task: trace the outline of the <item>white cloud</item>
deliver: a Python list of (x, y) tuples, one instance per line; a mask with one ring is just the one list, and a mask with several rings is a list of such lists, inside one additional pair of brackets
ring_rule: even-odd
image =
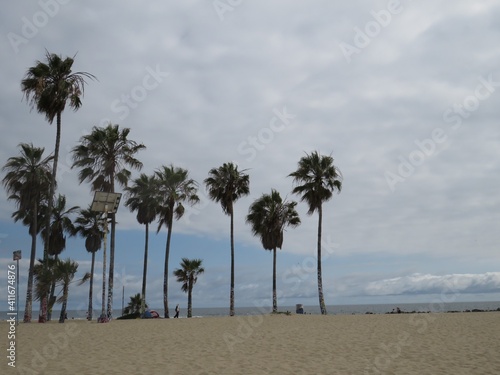
[(443, 275), (415, 274), (407, 276), (370, 282), (363, 288), (363, 292), (369, 295), (386, 295), (441, 294), (451, 295), (451, 294), (486, 293), (496, 293), (500, 292), (500, 272), (488, 272), (484, 274), (457, 274)]

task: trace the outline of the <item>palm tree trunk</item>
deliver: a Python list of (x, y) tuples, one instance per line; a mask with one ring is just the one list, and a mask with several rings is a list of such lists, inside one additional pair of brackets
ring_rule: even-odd
[(94, 276), (95, 258), (95, 252), (96, 251), (92, 252), (91, 269), (90, 279), (89, 294), (89, 300), (87, 318), (90, 322), (92, 320), (93, 310), (92, 300), (93, 296), (93, 280)]
[(187, 317), (190, 318), (192, 317), (192, 295), (193, 283), (192, 276), (190, 276), (188, 283), (188, 306)]
[(28, 277), (26, 300), (24, 316), (23, 323), (30, 323), (32, 318), (32, 309), (33, 287), (33, 273), (36, 256), (36, 241), (37, 233), (36, 235), (37, 221), (37, 209), (38, 208), (34, 207), (34, 213), (33, 224), (30, 228), (30, 234), (32, 239), (31, 246), (31, 250), (29, 270)]
[[(112, 318), (113, 291), (114, 271), (114, 265), (115, 243), (115, 232), (116, 226), (115, 213), (111, 213), (111, 230), (110, 249), (109, 264), (108, 287), (107, 313), (108, 320)], [(114, 192), (114, 186), (112, 190)]]
[(147, 272), (148, 250), (148, 242), (149, 224), (147, 223), (144, 225), (146, 226), (145, 231), (145, 247), (144, 256), (143, 275), (142, 286), (141, 307), (141, 314), (144, 313), (145, 309), (146, 299), (146, 282)]
[(68, 293), (69, 285), (65, 283), (64, 287), (63, 288), (63, 301), (61, 310), (60, 314), (59, 323), (65, 323), (67, 305)]
[[(47, 207), (46, 230), (46, 234), (43, 259), (44, 261), (45, 267), (47, 267), (48, 251), (50, 236), (50, 221), (52, 213), (53, 203), (53, 198), (55, 194), (56, 179), (58, 163), (60, 145), (61, 131), (61, 112), (58, 112), (56, 118), (56, 139), (54, 151), (53, 166), (49, 190), (49, 195), (47, 199)], [(47, 300), (48, 296), (43, 296), (41, 300), (41, 319), (39, 319), (39, 322), (43, 322), (47, 321)]]
[[(48, 304), (47, 321), (51, 321), (52, 313), (52, 309), (55, 303), (55, 299), (54, 295), (55, 291), (55, 286), (56, 282), (55, 279), (53, 279), (51, 285), (50, 292), (48, 300)], [(57, 263), (58, 258), (58, 254), (56, 253), (54, 257), (54, 258)]]
[(276, 277), (276, 256), (277, 252), (276, 247), (273, 250), (273, 313), (277, 313), (278, 310), (277, 305)]
[(318, 292), (320, 309), (322, 315), (327, 315), (327, 313), (323, 295), (322, 280), (321, 256), (321, 246), (322, 224), (322, 206), (320, 206), (318, 210), (319, 219), (318, 226), (318, 231), (317, 254), (317, 265), (318, 287)]
[(103, 263), (102, 270), (103, 274), (102, 281), (102, 301), (101, 312), (100, 321), (101, 321), (106, 318), (105, 313), (106, 283), (106, 262), (107, 252), (106, 254), (107, 246), (107, 213), (105, 213), (104, 221), (105, 219), (104, 228), (103, 249)]
[(231, 253), (231, 264), (230, 287), (230, 316), (235, 316), (234, 297), (234, 243), (234, 226), (233, 211), (231, 206), (230, 223), (230, 231)]
[(168, 223), (168, 230), (166, 246), (165, 260), (164, 271), (164, 283), (163, 287), (164, 297), (164, 317), (169, 319), (168, 298), (168, 269), (169, 257), (170, 247), (171, 235), (173, 220), (173, 208), (169, 211), (171, 212), (171, 216)]

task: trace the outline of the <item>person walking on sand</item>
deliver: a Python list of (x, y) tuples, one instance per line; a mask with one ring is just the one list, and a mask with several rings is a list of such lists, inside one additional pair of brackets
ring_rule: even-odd
[(175, 310), (175, 314), (174, 318), (179, 318), (180, 309), (179, 304), (177, 304)]

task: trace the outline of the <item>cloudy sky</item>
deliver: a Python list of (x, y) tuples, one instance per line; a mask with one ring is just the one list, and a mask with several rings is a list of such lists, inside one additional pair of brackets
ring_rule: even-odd
[[(130, 138), (148, 147), (137, 156), (144, 164), (142, 172), (150, 174), (163, 164), (186, 168), (199, 184), (200, 203), (174, 224), (170, 262), (172, 271), (183, 257), (202, 258), (206, 271), (195, 287), (194, 306), (229, 306), (229, 219), (217, 204), (208, 200), (202, 183), (210, 169), (230, 160), (250, 173), (251, 195), (236, 202), (236, 307), (271, 304), (272, 254), (264, 251), (243, 220), (252, 201), (274, 188), (293, 201), (291, 173), (302, 156), (315, 150), (333, 157), (344, 178), (342, 191), (324, 206), (323, 276), (326, 304), (428, 302), (445, 298), (458, 301), (498, 301), (500, 297), (500, 196), (497, 191), (500, 185), (500, 67), (500, 4), (495, 0), (463, 1), (266, 1), (198, 0), (141, 2), (44, 0), (5, 3), (1, 14), (0, 163), (18, 154), (21, 141), (45, 148), (47, 154), (54, 150), (55, 130), (23, 100), (19, 84), (27, 69), (48, 52), (75, 57), (74, 71), (92, 72), (99, 80), (88, 82), (80, 111), (64, 111), (58, 192), (67, 196), (68, 205), (88, 206), (93, 196), (89, 184), (78, 184), (77, 171), (71, 169), (71, 149), (94, 127), (113, 123), (131, 129)], [(315, 269), (317, 215), (307, 216), (305, 204), (299, 204), (302, 226), (286, 231), (283, 249), (278, 253), (278, 285), (281, 305), (317, 304)], [(140, 292), (144, 230), (123, 204), (119, 209), (115, 273), (115, 308), (120, 306), (123, 286), (126, 296)], [(4, 285), (13, 250), (23, 249), (20, 298), (24, 299), (30, 244), (27, 229), (9, 219), (16, 206), (0, 191), (0, 280)], [(151, 234), (147, 296), (150, 305), (161, 308), (166, 229)], [(90, 258), (81, 239), (71, 239), (63, 256), (77, 259), (83, 272), (90, 269)], [(85, 303), (88, 286), (71, 288), (72, 310)], [(172, 276), (169, 295), (172, 305), (187, 300)], [(100, 295), (102, 255), (99, 251), (94, 294)]]

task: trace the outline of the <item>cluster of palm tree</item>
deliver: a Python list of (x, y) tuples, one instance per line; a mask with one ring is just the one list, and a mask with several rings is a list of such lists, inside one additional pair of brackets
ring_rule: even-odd
[[(111, 228), (107, 304), (107, 318), (112, 316), (116, 229), (116, 220), (114, 212), (105, 218), (99, 213), (77, 207), (67, 209), (64, 195), (55, 196), (57, 186), (56, 175), (61, 132), (61, 115), (67, 102), (75, 111), (80, 107), (86, 78), (95, 79), (93, 75), (83, 72), (72, 73), (73, 59), (46, 53), (47, 63), (38, 61), (27, 73), (21, 84), (23, 93), (32, 107), (44, 114), (50, 123), (57, 119), (56, 144), (54, 154), (44, 158), (44, 149), (28, 144), (20, 143), (20, 156), (10, 158), (2, 169), (7, 172), (2, 182), (9, 194), (8, 198), (16, 203), (17, 209), (12, 215), (15, 222), (19, 220), (28, 227), (32, 241), (24, 322), (31, 321), (33, 276), (44, 286), (36, 291), (36, 296), (41, 302), (41, 321), (45, 321), (53, 304), (56, 285), (63, 285), (63, 295), (67, 295), (66, 284), (62, 283), (52, 263), (60, 264), (59, 256), (66, 246), (66, 235), (79, 235), (85, 239), (85, 248), (92, 256), (90, 278), (88, 316), (92, 320), (92, 295), (95, 255), (103, 243), (103, 232), (109, 221)], [(83, 136), (72, 150), (73, 168), (77, 168), (80, 183), (90, 182), (90, 190), (115, 193), (118, 187), (124, 188), (127, 198), (125, 204), (132, 212), (137, 212), (137, 221), (145, 226), (144, 261), (140, 311), (145, 310), (149, 228), (150, 224), (157, 222), (157, 233), (165, 226), (167, 233), (165, 252), (163, 294), (165, 318), (169, 318), (168, 293), (169, 258), (173, 223), (184, 215), (186, 205), (194, 205), (199, 202), (197, 182), (190, 178), (188, 170), (171, 165), (162, 165), (151, 175), (142, 174), (133, 180), (130, 169), (141, 170), (143, 164), (134, 156), (146, 146), (129, 139), (130, 129), (110, 124), (104, 127), (93, 127), (91, 133)], [(308, 215), (318, 211), (318, 291), (321, 313), (326, 314), (322, 285), (321, 260), (322, 204), (330, 199), (335, 191), (340, 191), (343, 177), (333, 163), (333, 158), (313, 152), (301, 158), (296, 171), (290, 174), (295, 184), (293, 192), (309, 205)], [(282, 248), (284, 228), (298, 226), (301, 220), (295, 209), (297, 202), (283, 200), (278, 192), (272, 189), (270, 194), (264, 194), (250, 206), (246, 221), (251, 225), (253, 234), (260, 237), (263, 247), (273, 252), (273, 311), (277, 311), (276, 282), (276, 250)], [(231, 262), (229, 315), (234, 316), (234, 253), (234, 204), (240, 198), (250, 193), (249, 184), (250, 176), (230, 162), (210, 170), (204, 182), (210, 199), (220, 204), (224, 214), (230, 216), (230, 254)], [(183, 285), (181, 289), (188, 293), (188, 315), (191, 315), (191, 291), (198, 275), (204, 271), (200, 259), (190, 260), (185, 258), (174, 274)], [(36, 237), (42, 235), (44, 246), (43, 257), (36, 266)], [(41, 280), (52, 274), (49, 289)], [(69, 216), (77, 212), (78, 216), (72, 223)], [(106, 281), (103, 276), (103, 296)]]

